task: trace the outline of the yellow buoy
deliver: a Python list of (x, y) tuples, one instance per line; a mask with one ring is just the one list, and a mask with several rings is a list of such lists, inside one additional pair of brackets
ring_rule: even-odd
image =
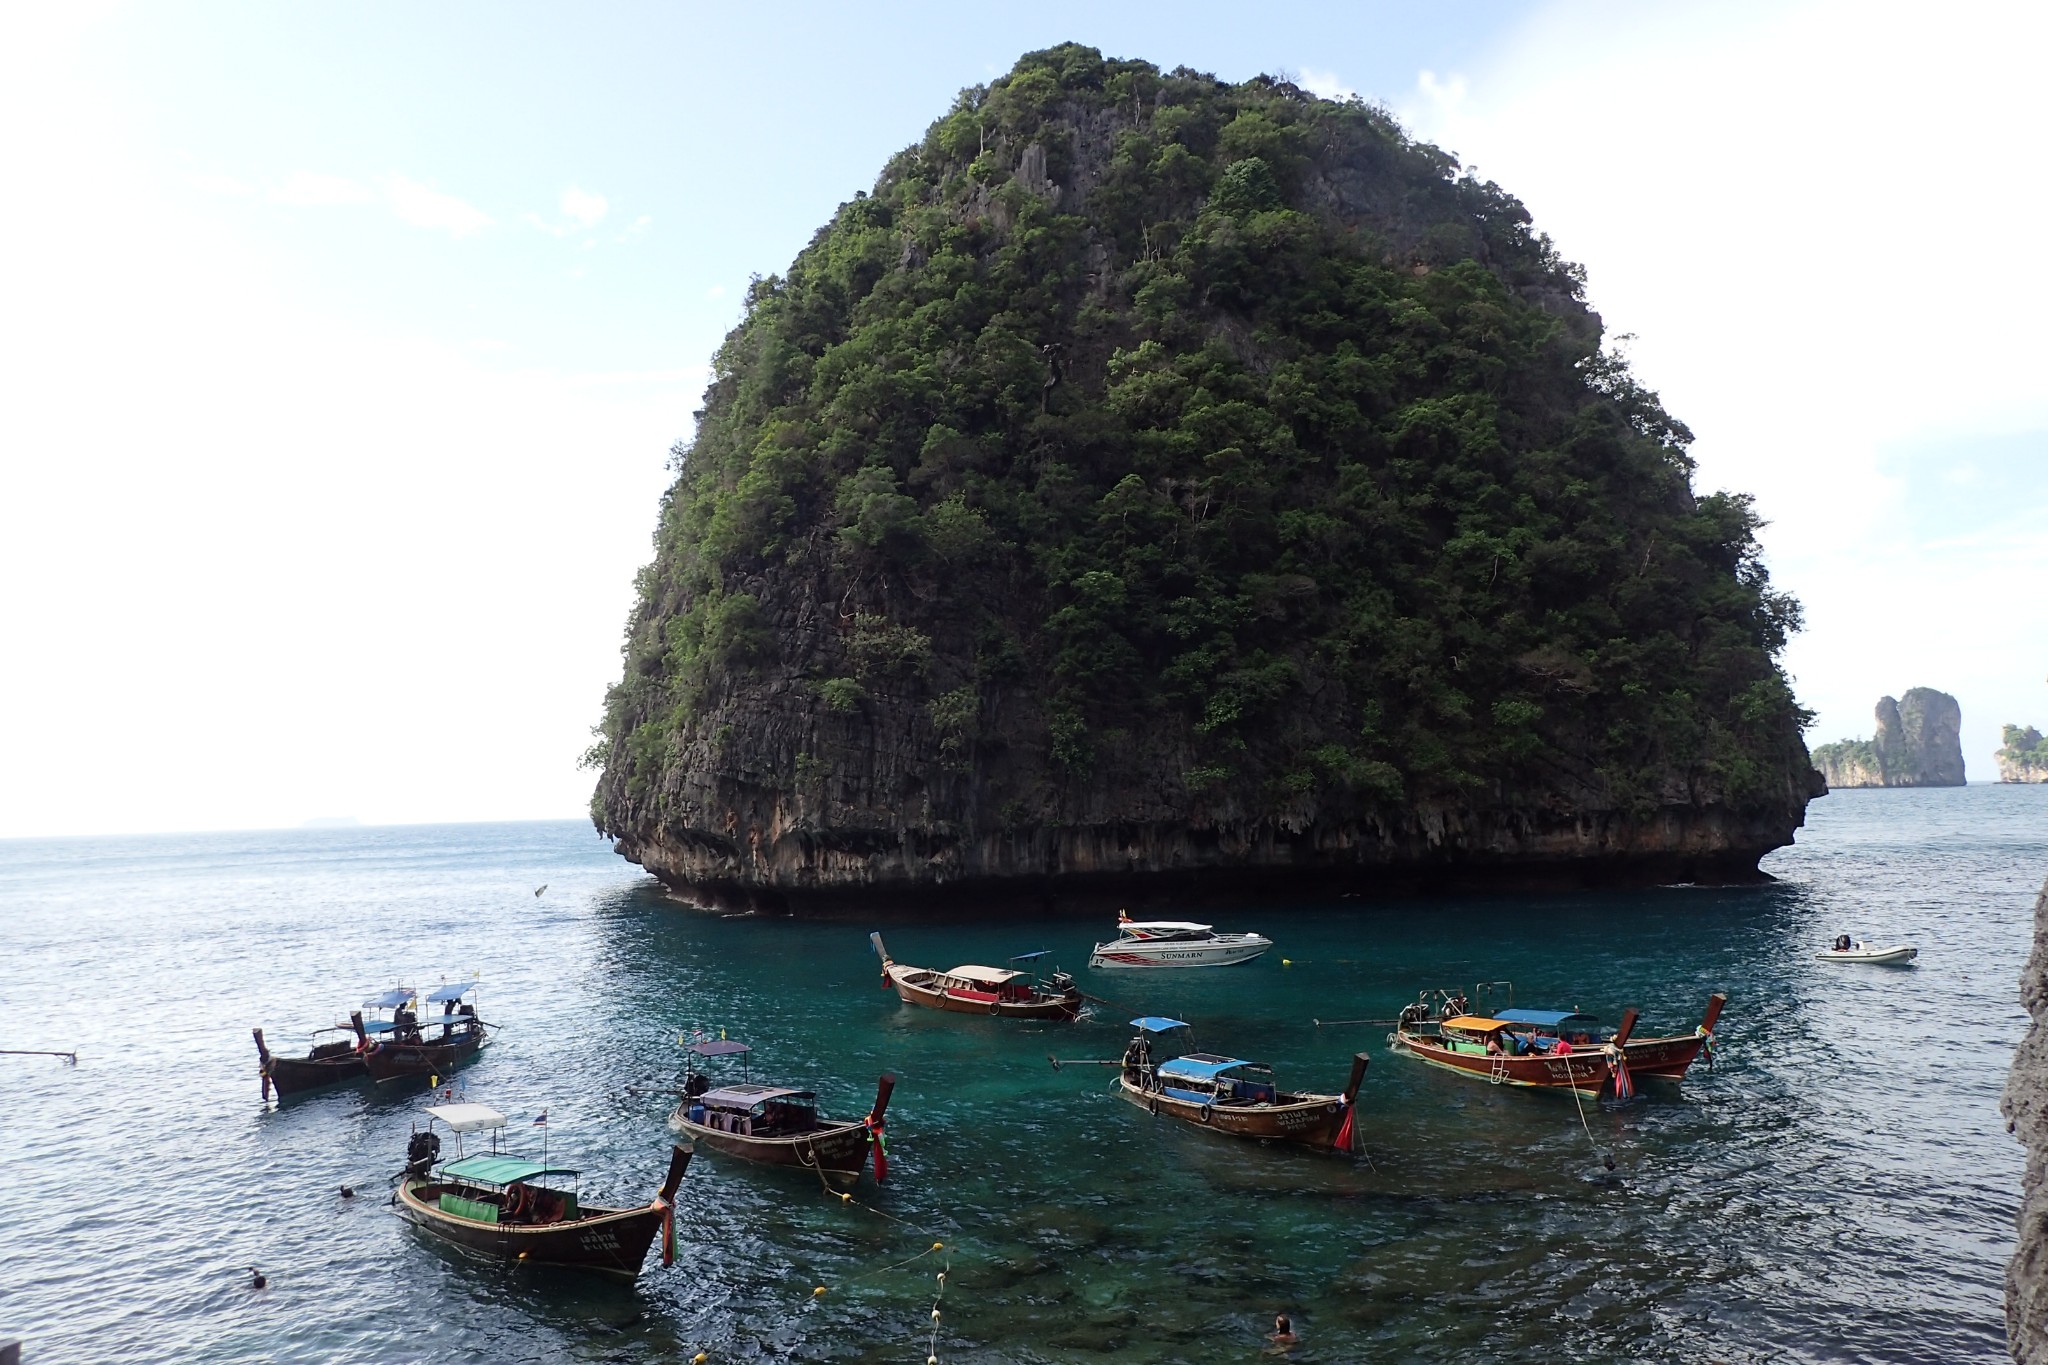
[(934, 1243), (931, 1249), (935, 1251), (944, 1249), (944, 1242), (934, 1242)]
[(1283, 958), (1282, 963), (1283, 967), (1290, 966), (1292, 965), (1291, 959)]
[(819, 1286), (814, 1289), (813, 1294), (814, 1297), (823, 1297), (827, 1292), (827, 1287), (823, 1286)]

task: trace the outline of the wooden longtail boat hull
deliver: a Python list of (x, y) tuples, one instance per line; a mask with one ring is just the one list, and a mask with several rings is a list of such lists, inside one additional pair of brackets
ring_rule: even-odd
[(352, 1054), (344, 1058), (312, 1060), (272, 1056), (264, 1066), (264, 1072), (281, 1099), (314, 1090), (359, 1079), (367, 1075), (367, 1068), (360, 1054)]
[(679, 1112), (670, 1117), (670, 1127), (699, 1147), (770, 1165), (821, 1171), (828, 1177), (856, 1179), (869, 1154), (870, 1136), (861, 1122), (832, 1126), (810, 1133), (785, 1137), (768, 1137), (731, 1133), (692, 1122)]
[(1627, 1064), (1632, 1076), (1676, 1080), (1681, 1079), (1700, 1054), (1708, 1040), (1703, 1034), (1630, 1041), (1623, 1049)]
[(425, 1231), (476, 1254), (505, 1262), (587, 1269), (631, 1279), (638, 1276), (648, 1251), (662, 1227), (689, 1156), (687, 1148), (674, 1148), (669, 1176), (655, 1202), (639, 1208), (621, 1209), (587, 1206), (578, 1218), (549, 1225), (491, 1224), (443, 1212), (438, 1205), (440, 1194), (473, 1188), (428, 1177), (408, 1176), (397, 1191), (399, 1212)]
[(1118, 1078), (1119, 1093), (1129, 1102), (1156, 1115), (1165, 1115), (1225, 1136), (1286, 1141), (1326, 1151), (1339, 1151), (1337, 1140), (1348, 1107), (1342, 1097), (1333, 1095), (1299, 1095), (1288, 1103), (1245, 1106), (1199, 1104), (1149, 1089), (1127, 1072)]
[(1040, 992), (1039, 998), (1026, 1001), (983, 1000), (920, 984), (913, 978), (932, 975), (928, 970), (891, 963), (885, 969), (889, 984), (906, 1003), (942, 1011), (999, 1018), (1070, 1021), (1078, 1017), (1086, 1002), (1077, 988), (1059, 996)]
[(484, 1043), (484, 1031), (481, 1025), (474, 1025), (448, 1042), (395, 1043), (381, 1042), (373, 1044), (362, 1054), (368, 1074), (378, 1082), (418, 1076), (442, 1075), (474, 1057)]
[(357, 1044), (331, 1043), (315, 1047), (305, 1058), (279, 1056), (268, 1051), (262, 1028), (251, 1031), (259, 1057), (259, 1074), (268, 1089), (274, 1089), (280, 1099), (362, 1078), (368, 1073)]
[(1569, 1089), (1597, 1097), (1612, 1080), (1612, 1067), (1604, 1053), (1594, 1050), (1577, 1051), (1563, 1058), (1540, 1055), (1512, 1056), (1455, 1052), (1442, 1046), (1434, 1035), (1413, 1034), (1404, 1030), (1393, 1035), (1394, 1045), (1426, 1064), (1493, 1083), (1532, 1088)]

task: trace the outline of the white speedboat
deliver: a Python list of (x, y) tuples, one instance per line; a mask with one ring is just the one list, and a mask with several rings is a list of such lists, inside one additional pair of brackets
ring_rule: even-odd
[(1873, 945), (1844, 935), (1837, 938), (1829, 949), (1815, 954), (1815, 959), (1822, 961), (1884, 965), (1903, 965), (1911, 963), (1918, 955), (1917, 947), (1905, 944)]
[(1254, 959), (1272, 946), (1272, 940), (1255, 933), (1216, 933), (1211, 925), (1176, 921), (1132, 921), (1126, 916), (1119, 916), (1119, 938), (1095, 946), (1088, 965), (1095, 968), (1230, 966)]

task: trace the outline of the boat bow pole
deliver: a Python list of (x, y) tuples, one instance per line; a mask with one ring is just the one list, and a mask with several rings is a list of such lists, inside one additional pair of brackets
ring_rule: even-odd
[(694, 1153), (694, 1148), (678, 1144), (672, 1146), (670, 1166), (654, 1202), (662, 1211), (662, 1261), (665, 1266), (672, 1265), (675, 1257), (674, 1198)]

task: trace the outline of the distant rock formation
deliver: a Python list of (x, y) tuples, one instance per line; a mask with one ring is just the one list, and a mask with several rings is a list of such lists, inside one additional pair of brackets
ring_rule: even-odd
[(2008, 724), (2003, 727), (2004, 745), (1994, 754), (2001, 783), (2048, 783), (2048, 745), (2039, 729), (2031, 726), (2021, 727)]
[(1931, 688), (1910, 688), (1901, 699), (1883, 696), (1875, 708), (1877, 728), (1872, 740), (1853, 739), (1820, 746), (1813, 751), (1812, 760), (1832, 789), (1856, 787), (1916, 787), (1965, 785), (1965, 770), (1960, 738), (1960, 705), (1954, 697)]
[(2002, 1113), (2027, 1152), (2018, 1220), (2019, 1238), (2006, 1280), (2006, 1310), (2009, 1346), (2018, 1365), (2048, 1365), (2048, 1179), (2048, 1075), (2048, 885), (2044, 888), (2035, 908), (2035, 932), (2032, 954), (2020, 981), (2020, 997), (2033, 1022), (2017, 1050), (2001, 1104)]

